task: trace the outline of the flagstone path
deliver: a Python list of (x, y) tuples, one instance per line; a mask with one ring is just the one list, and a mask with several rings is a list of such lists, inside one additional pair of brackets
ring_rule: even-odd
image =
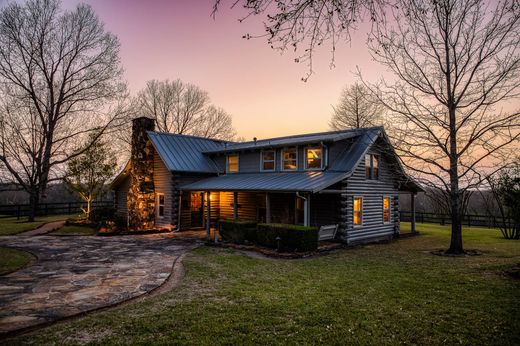
[(34, 264), (28, 267), (7, 275), (0, 276), (0, 336), (5, 333), (54, 321), (67, 317), (119, 303), (146, 293), (160, 286), (166, 281), (172, 272), (173, 265), (178, 257), (202, 243), (200, 239), (190, 239), (178, 238), (178, 234), (162, 233), (164, 234), (102, 237), (88, 236), (60, 237), (54, 236), (10, 236), (0, 237), (0, 246), (21, 249), (33, 253), (37, 258)]

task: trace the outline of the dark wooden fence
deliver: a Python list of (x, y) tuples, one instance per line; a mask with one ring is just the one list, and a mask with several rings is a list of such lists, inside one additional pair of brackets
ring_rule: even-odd
[[(476, 227), (483, 227), (494, 228), (498, 227), (498, 223), (501, 218), (497, 218), (487, 215), (483, 215), (469, 214), (464, 216), (462, 223), (464, 225)], [(451, 220), (449, 215), (438, 214), (434, 213), (416, 212), (416, 223), (434, 223), (444, 225), (451, 224)], [(411, 211), (400, 211), (400, 221), (411, 222)]]
[[(82, 213), (81, 209), (86, 207), (86, 202), (63, 202), (61, 203), (43, 203), (38, 206), (37, 215), (42, 216), (53, 215)], [(16, 205), (0, 205), (0, 218), (15, 217), (20, 218), (28, 215), (30, 208), (29, 204), (20, 204)], [(95, 201), (91, 204), (93, 209), (113, 206), (114, 202), (110, 200), (104, 201)]]

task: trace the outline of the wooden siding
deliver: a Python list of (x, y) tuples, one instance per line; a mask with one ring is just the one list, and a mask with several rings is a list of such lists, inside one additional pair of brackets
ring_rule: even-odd
[[(241, 219), (253, 220), (257, 220), (258, 213), (259, 207), (259, 203), (261, 203), (261, 194), (254, 193), (250, 192), (238, 192), (238, 218)], [(219, 208), (220, 213), (219, 217), (222, 219), (229, 219), (233, 218), (233, 192), (220, 192), (220, 203)]]
[[(172, 228), (172, 216), (173, 188), (172, 173), (167, 168), (156, 151), (154, 154), (154, 172), (153, 176), (156, 199), (155, 222), (155, 226), (159, 228)], [(157, 195), (160, 193), (164, 194), (165, 201), (164, 206), (164, 216), (159, 218)]]
[(127, 198), (131, 180), (128, 175), (121, 184), (117, 188), (115, 192), (115, 203), (116, 213), (118, 217), (124, 218), (128, 218), (128, 209)]
[[(395, 203), (397, 196), (397, 189), (395, 185), (395, 179), (390, 168), (384, 156), (381, 156), (379, 174), (379, 179), (370, 180), (365, 178), (365, 163), (363, 158), (351, 177), (346, 182), (346, 194), (343, 198), (342, 208), (341, 212), (346, 224), (342, 227), (347, 231), (342, 233), (342, 239), (349, 244), (353, 244), (358, 243), (393, 237), (397, 230), (396, 223), (398, 224), (396, 217), (397, 207)], [(354, 197), (363, 197), (362, 216), (362, 225), (358, 226), (353, 226), (353, 201)], [(386, 223), (383, 222), (383, 196), (388, 196), (394, 202), (390, 204), (390, 221)], [(373, 152), (375, 155), (380, 153)]]

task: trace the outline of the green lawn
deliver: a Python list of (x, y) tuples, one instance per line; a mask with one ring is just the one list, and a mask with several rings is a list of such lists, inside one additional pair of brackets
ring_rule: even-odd
[(476, 345), (520, 345), (520, 281), (505, 276), (503, 271), (520, 263), (520, 242), (502, 239), (498, 230), (472, 229), (463, 231), (467, 249), (478, 249), (485, 254), (481, 256), (454, 258), (431, 255), (430, 250), (448, 248), (449, 234), (447, 227), (419, 224), (418, 229), (423, 235), (386, 244), (370, 245), (343, 250), (321, 257), (298, 260), (262, 259), (250, 258), (232, 250), (203, 247), (191, 252), (184, 260), (186, 275), (181, 286), (171, 292), (46, 328), (11, 341), (15, 343), (75, 344), (79, 343), (108, 344), (180, 344), (205, 345), (278, 344), (333, 345), (340, 344), (373, 345), (413, 344), (428, 345), (451, 344)]
[(60, 220), (64, 220), (71, 217), (71, 215), (53, 215), (51, 216), (47, 216), (37, 217), (34, 222), (28, 222), (26, 217), (22, 218), (18, 221), (16, 217), (0, 218), (0, 235), (11, 235), (34, 229), (45, 223)]
[(91, 227), (85, 226), (72, 225), (68, 225), (61, 228), (51, 233), (53, 235), (87, 235), (85, 236), (91, 235), (95, 235), (96, 233), (96, 229)]
[(10, 248), (6, 248), (0, 247), (0, 275), (12, 272), (21, 268), (27, 265), (34, 257), (33, 255), (27, 252)]

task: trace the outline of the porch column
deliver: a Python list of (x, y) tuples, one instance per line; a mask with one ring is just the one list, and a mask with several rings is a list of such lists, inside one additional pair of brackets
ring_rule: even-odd
[(414, 191), (411, 195), (411, 231), (412, 233), (416, 233), (416, 217), (415, 202), (415, 198), (416, 194)]
[(238, 192), (233, 192), (233, 217), (236, 221), (238, 218)]
[(270, 199), (270, 195), (267, 191), (265, 195), (266, 201), (265, 199), (266, 211), (266, 223), (271, 223), (271, 212)]
[(310, 194), (308, 194), (304, 199), (304, 226), (310, 226)]
[(207, 210), (206, 221), (207, 241), (210, 241), (210, 233), (211, 223), (210, 225), (211, 217), (211, 195), (210, 191), (207, 191), (206, 194), (206, 202)]

